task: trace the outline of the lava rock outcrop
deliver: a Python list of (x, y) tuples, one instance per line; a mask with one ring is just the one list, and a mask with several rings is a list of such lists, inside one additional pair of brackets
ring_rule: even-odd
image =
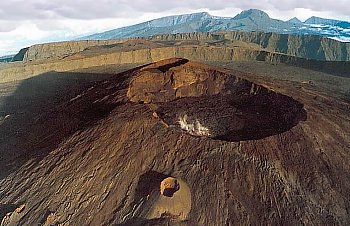
[(178, 183), (177, 179), (171, 177), (167, 177), (161, 182), (160, 186), (160, 190), (161, 194), (168, 197), (172, 197), (174, 193), (178, 191), (180, 187), (179, 183)]

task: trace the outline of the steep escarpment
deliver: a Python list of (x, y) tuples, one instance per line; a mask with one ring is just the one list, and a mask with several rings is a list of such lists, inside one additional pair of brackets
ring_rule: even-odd
[[(163, 43), (169, 46), (179, 44), (180, 41), (198, 41), (198, 46), (206, 45), (221, 41), (222, 46), (231, 47), (232, 41), (241, 41), (247, 43), (252, 43), (258, 45), (267, 51), (285, 54), (301, 58), (305, 58), (318, 60), (337, 61), (350, 61), (350, 44), (341, 42), (331, 39), (313, 35), (293, 35), (273, 33), (254, 32), (226, 31), (228, 32), (210, 33), (189, 33), (171, 34), (157, 35), (146, 38), (137, 38), (128, 40), (137, 40), (144, 39)], [(109, 48), (116, 44), (124, 42), (129, 39), (113, 39), (111, 40), (95, 40), (75, 41), (51, 43), (35, 45), (21, 50), (15, 57), (16, 61), (21, 60), (25, 62), (36, 60), (49, 59), (56, 59), (63, 58), (78, 52), (82, 51), (87, 48), (97, 46), (103, 46)], [(151, 44), (148, 48), (153, 48)]]
[(86, 40), (84, 41), (72, 41), (56, 42), (44, 44), (38, 44), (25, 48), (21, 49), (18, 54), (16, 54), (12, 61), (22, 61), (26, 62), (35, 60), (52, 59), (57, 59), (65, 57), (78, 52), (82, 51), (87, 48), (93, 46), (110, 45), (122, 42), (124, 40), (107, 40), (109, 41), (101, 40)]
[(228, 36), (239, 40), (256, 43), (260, 45), (267, 50), (270, 51), (282, 53), (289, 55), (296, 56), (303, 58), (332, 61), (350, 61), (350, 56), (349, 52), (350, 48), (350, 44), (341, 42), (331, 39), (318, 36), (308, 35), (293, 35), (270, 33), (266, 33), (256, 32), (248, 34), (240, 33), (229, 33)]
[(318, 60), (341, 61), (350, 61), (350, 44), (341, 42), (331, 39), (313, 35), (296, 35), (272, 33), (256, 32), (247, 32), (233, 31), (231, 32), (209, 33), (170, 34), (158, 35), (149, 38), (152, 40), (184, 40), (188, 39), (203, 40), (237, 40), (246, 42), (259, 44), (260, 46), (268, 51), (282, 53), (298, 57)]
[[(27, 128), (31, 133), (22, 133), (15, 138), (31, 143), (21, 150), (24, 154), (0, 166), (7, 169), (1, 171), (0, 190), (1, 215), (4, 225), (50, 225), (54, 224), (73, 225), (255, 225), (261, 224), (288, 225), (310, 224), (317, 225), (349, 225), (350, 163), (350, 120), (348, 112), (350, 103), (336, 98), (331, 93), (327, 95), (311, 86), (304, 86), (283, 80), (259, 83), (252, 81), (253, 75), (233, 71), (229, 72), (183, 59), (171, 59), (115, 75), (103, 81), (93, 84), (79, 95), (34, 115)], [(201, 132), (225, 131), (231, 134), (248, 125), (255, 128), (244, 136), (232, 136), (236, 139), (210, 135)], [(257, 137), (252, 136), (255, 129), (266, 132), (265, 127), (271, 124), (288, 126), (283, 129)], [(10, 152), (16, 148), (6, 139), (0, 152)], [(287, 118), (268, 117), (274, 112), (290, 112)], [(72, 128), (58, 139), (56, 131)], [(65, 126), (51, 127), (57, 121)], [(39, 128), (46, 128), (45, 134)], [(224, 124), (230, 126), (226, 131)]]
[(301, 58), (277, 53), (238, 46), (227, 47), (212, 45), (207, 46), (189, 45), (180, 45), (176, 46), (169, 46), (141, 49), (136, 48), (126, 52), (124, 48), (120, 51), (105, 52), (101, 53), (95, 50), (84, 55), (83, 53), (71, 56), (61, 60), (43, 61), (37, 61), (25, 63), (21, 63), (17, 62), (9, 64), (1, 65), (0, 70), (0, 78), (2, 82), (13, 81), (31, 77), (43, 73), (51, 71), (56, 71), (60, 72), (85, 68), (104, 65), (121, 64), (143, 64), (174, 57), (180, 57), (187, 58), (192, 60), (208, 62), (223, 61), (233, 62), (238, 61), (262, 61), (277, 64), (281, 63), (289, 65), (307, 68), (319, 71), (327, 72), (344, 77), (350, 77), (350, 63), (343, 61), (321, 61)]

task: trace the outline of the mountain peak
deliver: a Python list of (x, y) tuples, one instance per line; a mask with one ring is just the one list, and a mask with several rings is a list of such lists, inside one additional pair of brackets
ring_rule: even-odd
[(318, 24), (331, 25), (333, 26), (339, 22), (340, 22), (339, 20), (329, 19), (313, 16), (311, 17), (304, 22), (304, 23), (309, 24)]
[(289, 20), (287, 22), (295, 24), (300, 24), (303, 22), (301, 21), (296, 17), (294, 17)]
[(248, 9), (250, 10), (245, 10), (243, 11), (239, 14), (234, 17), (234, 19), (242, 19), (250, 17), (251, 18), (261, 18), (259, 19), (264, 18), (268, 19), (270, 18), (267, 13), (266, 13), (263, 11), (256, 9)]
[[(212, 16), (207, 12), (198, 12), (196, 13), (192, 13), (192, 15), (204, 16), (205, 17), (210, 16), (208, 17)], [(191, 15), (190, 13), (189, 15)]]
[[(271, 18), (263, 11), (256, 9), (249, 9), (244, 11), (232, 18), (213, 16), (206, 12), (199, 12), (195, 13), (169, 16), (164, 17), (125, 27), (115, 29), (100, 33), (94, 34), (80, 38), (81, 40), (102, 39), (128, 38), (133, 37), (146, 37), (161, 34), (172, 34), (198, 32), (213, 32), (229, 30), (258, 31), (271, 32), (287, 34), (314, 34), (329, 37), (335, 37), (348, 42), (350, 35), (347, 29), (350, 26), (348, 22), (344, 22), (328, 19), (319, 18), (315, 17), (311, 17), (305, 24), (297, 18), (292, 18), (289, 22)], [(327, 27), (320, 29), (312, 24), (323, 24), (337, 26), (336, 30)]]
[(316, 21), (324, 20), (324, 18), (313, 16), (309, 17), (306, 21), (305, 19), (304, 23), (311, 23), (309, 22), (314, 23)]
[(182, 18), (188, 20), (205, 19), (211, 18), (212, 16), (207, 12), (198, 12), (196, 13), (186, 14), (171, 16), (166, 17), (164, 18), (169, 18), (173, 17), (178, 18)]
[(155, 19), (149, 22), (145, 22), (151, 24), (154, 26), (159, 27), (173, 26), (179, 24), (189, 23), (195, 21), (203, 20), (212, 18), (212, 17), (209, 13), (205, 12), (197, 12), (199, 13), (186, 14), (170, 16), (165, 17), (157, 19)]

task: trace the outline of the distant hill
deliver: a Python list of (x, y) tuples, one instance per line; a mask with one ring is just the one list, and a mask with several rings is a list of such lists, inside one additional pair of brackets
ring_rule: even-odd
[(270, 18), (268, 14), (263, 11), (256, 9), (248, 9), (233, 17), (221, 17), (213, 16), (205, 12), (189, 14), (170, 16), (157, 19), (130, 26), (115, 29), (100, 33), (94, 34), (80, 38), (78, 40), (102, 40), (119, 38), (144, 37), (161, 34), (172, 34), (179, 33), (202, 32), (231, 31), (237, 30), (240, 31), (254, 31), (273, 32), (285, 34), (314, 35), (321, 35), (319, 36), (334, 38), (341, 41), (350, 41), (350, 32), (343, 29), (349, 27), (350, 22), (321, 18), (312, 16), (304, 22), (301, 21), (295, 17), (287, 21)]
[(15, 55), (8, 55), (4, 56), (0, 56), (0, 62), (8, 62), (12, 61), (12, 60), (14, 56)]

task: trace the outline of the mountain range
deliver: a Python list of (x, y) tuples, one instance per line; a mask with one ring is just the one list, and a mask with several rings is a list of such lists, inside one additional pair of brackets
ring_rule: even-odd
[(295, 17), (287, 21), (270, 18), (268, 14), (263, 11), (255, 9), (248, 9), (233, 17), (223, 17), (213, 16), (205, 12), (172, 16), (165, 17), (148, 21), (138, 24), (115, 29), (82, 37), (78, 40), (110, 39), (136, 37), (143, 37), (161, 34), (167, 34), (197, 32), (206, 32), (229, 31), (235, 30), (244, 31), (254, 31), (273, 32), (287, 34), (312, 35), (318, 35), (335, 39), (341, 41), (350, 41), (350, 23), (346, 21), (342, 21), (322, 18), (312, 16), (304, 22)]

